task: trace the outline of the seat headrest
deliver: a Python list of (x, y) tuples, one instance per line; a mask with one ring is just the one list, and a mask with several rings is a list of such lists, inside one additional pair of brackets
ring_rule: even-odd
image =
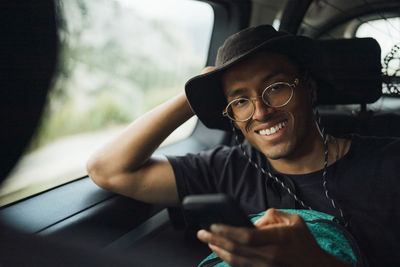
[(380, 47), (376, 40), (372, 38), (359, 38), (355, 39), (318, 40), (322, 56), (317, 61), (324, 71), (319, 71), (321, 77), (316, 77), (318, 83), (317, 104), (322, 105), (349, 104), (374, 103), (382, 94), (381, 54)]

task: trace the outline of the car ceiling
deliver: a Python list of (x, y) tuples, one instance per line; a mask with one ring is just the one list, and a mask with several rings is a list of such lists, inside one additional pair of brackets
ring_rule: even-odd
[(267, 23), (272, 24), (275, 19), (280, 19), (280, 29), (317, 38), (326, 38), (328, 34), (331, 37), (342, 37), (351, 29), (355, 30), (363, 21), (372, 19), (387, 18), (396, 16), (400, 16), (400, 1), (396, 0), (306, 0), (299, 1), (291, 0), (284, 1), (278, 0), (252, 0), (252, 13), (250, 25), (257, 25)]
[[(341, 0), (329, 1), (326, 0), (322, 1), (313, 1), (304, 17), (301, 27), (301, 32), (304, 34), (319, 38), (321, 34), (332, 30), (344, 23), (351, 21), (357, 26), (368, 19), (377, 19), (381, 18), (384, 19), (400, 15), (400, 1), (376, 0), (352, 0), (354, 1)], [(393, 11), (397, 9), (397, 13)]]

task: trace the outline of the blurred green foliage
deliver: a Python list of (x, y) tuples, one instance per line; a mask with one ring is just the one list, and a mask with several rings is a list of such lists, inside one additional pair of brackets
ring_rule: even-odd
[(83, 112), (77, 110), (71, 102), (64, 103), (56, 112), (52, 113), (46, 110), (42, 119), (41, 126), (38, 130), (35, 137), (30, 145), (30, 150), (33, 150), (60, 137), (70, 135), (86, 132), (95, 131), (103, 129), (106, 124), (109, 127), (116, 125), (126, 124), (130, 122), (132, 118), (132, 112), (124, 106), (121, 106), (121, 101), (106, 92), (97, 97), (97, 98), (93, 105)]
[[(147, 19), (131, 10), (127, 10), (119, 5), (118, 1), (102, 0), (93, 1), (79, 0), (64, 1), (60, 0), (57, 2), (60, 48), (59, 61), (52, 90), (48, 97), (48, 102), (42, 117), (41, 125), (31, 143), (29, 151), (33, 150), (64, 136), (101, 130), (111, 126), (127, 124), (143, 113), (183, 90), (185, 80), (198, 73), (204, 64), (205, 56), (189, 47), (193, 45), (177, 26), (161, 19)], [(122, 26), (126, 32), (116, 33)], [(124, 27), (128, 21), (132, 27)], [(197, 47), (199, 42), (195, 41)]]

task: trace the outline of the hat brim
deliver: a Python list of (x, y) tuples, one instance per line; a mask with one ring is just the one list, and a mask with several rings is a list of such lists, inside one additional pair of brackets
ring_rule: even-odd
[(219, 129), (227, 131), (231, 131), (231, 125), (230, 120), (222, 115), (223, 110), (227, 104), (226, 98), (224, 94), (221, 81), (223, 73), (233, 66), (247, 59), (256, 53), (262, 51), (274, 52), (284, 55), (306, 67), (311, 67), (313, 64), (315, 49), (315, 44), (313, 40), (303, 36), (286, 35), (270, 39), (264, 42), (243, 54), (230, 60), (219, 66), (216, 66), (214, 70), (210, 72), (196, 76), (187, 81), (185, 85), (185, 90), (188, 101), (192, 109), (206, 127), (210, 128)]

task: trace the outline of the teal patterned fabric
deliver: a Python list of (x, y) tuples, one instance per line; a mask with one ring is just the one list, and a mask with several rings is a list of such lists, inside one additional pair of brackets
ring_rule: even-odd
[[(299, 215), (303, 218), (319, 245), (326, 251), (340, 259), (354, 266), (359, 266), (360, 256), (358, 247), (355, 241), (345, 228), (337, 223), (335, 217), (321, 212), (310, 210), (280, 209), (280, 211)], [(230, 267), (227, 263), (218, 258), (216, 254), (212, 253), (199, 264), (199, 267), (211, 266), (222, 267)], [(265, 212), (263, 212), (250, 217), (252, 217), (252, 223), (263, 216)]]

